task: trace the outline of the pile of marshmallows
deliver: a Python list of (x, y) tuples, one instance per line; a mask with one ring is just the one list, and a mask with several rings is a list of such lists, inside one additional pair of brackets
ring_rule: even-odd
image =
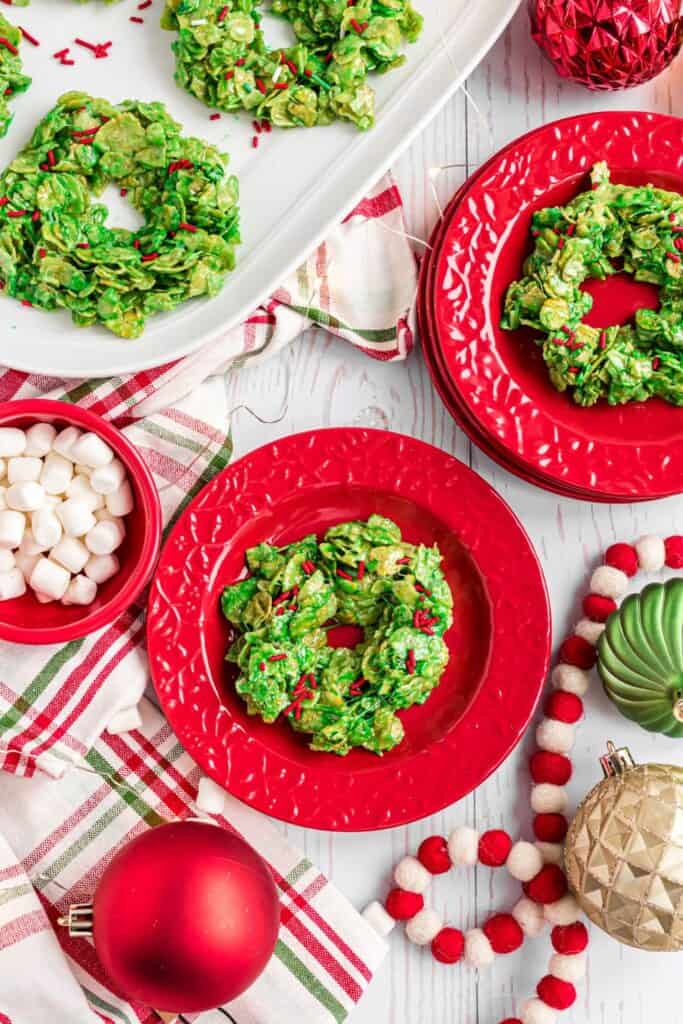
[(59, 431), (49, 423), (37, 422), (26, 430), (9, 427), (0, 428), (0, 602), (23, 596), (29, 585), (40, 603), (59, 601), (66, 605), (88, 605), (95, 599), (98, 586), (117, 573), (120, 566), (115, 552), (125, 537), (124, 517), (134, 509), (134, 499), (124, 466), (111, 449), (97, 434), (70, 426)]

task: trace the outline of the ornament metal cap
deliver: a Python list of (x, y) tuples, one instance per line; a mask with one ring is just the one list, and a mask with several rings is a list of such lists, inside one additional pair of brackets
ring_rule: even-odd
[(71, 937), (91, 937), (93, 934), (93, 903), (85, 903), (83, 904), (75, 904), (70, 906), (66, 917), (60, 917), (57, 922), (59, 926), (67, 928)]
[(600, 763), (604, 774), (606, 778), (621, 776), (626, 772), (634, 768), (636, 764), (628, 748), (616, 748), (612, 741), (607, 741), (607, 753), (600, 758)]

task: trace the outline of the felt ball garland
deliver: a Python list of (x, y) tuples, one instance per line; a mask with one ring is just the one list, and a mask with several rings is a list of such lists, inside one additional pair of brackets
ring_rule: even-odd
[[(421, 843), (416, 857), (404, 857), (394, 870), (395, 884), (383, 906), (375, 902), (364, 912), (386, 935), (395, 921), (406, 921), (406, 935), (412, 942), (430, 947), (433, 958), (448, 966), (463, 961), (479, 970), (490, 965), (497, 955), (506, 955), (520, 948), (526, 938), (536, 937), (549, 923), (553, 950), (548, 972), (538, 983), (535, 995), (520, 1006), (519, 1017), (508, 1017), (499, 1024), (556, 1024), (557, 1014), (572, 1006), (577, 996), (576, 985), (585, 976), (588, 933), (561, 867), (563, 843), (568, 829), (566, 785), (573, 774), (569, 755), (574, 743), (574, 728), (583, 715), (583, 698), (589, 686), (589, 671), (597, 662), (596, 646), (606, 622), (628, 589), (629, 581), (639, 571), (683, 568), (683, 535), (663, 539), (649, 535), (632, 544), (618, 543), (607, 548), (603, 564), (592, 573), (589, 592), (582, 601), (583, 617), (561, 645), (559, 661), (551, 675), (552, 690), (544, 705), (544, 717), (536, 728), (537, 749), (529, 760), (535, 843), (513, 840), (502, 828), (482, 833), (463, 825), (447, 836), (430, 836)], [(425, 906), (424, 895), (433, 876), (446, 873), (450, 868), (479, 865), (504, 869), (522, 884), (523, 895), (510, 912), (493, 914), (482, 926), (465, 932), (443, 923), (436, 912)]]

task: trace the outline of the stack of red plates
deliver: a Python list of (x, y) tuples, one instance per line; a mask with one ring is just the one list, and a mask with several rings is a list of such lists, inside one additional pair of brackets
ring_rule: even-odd
[[(595, 162), (607, 160), (615, 182), (653, 185), (683, 193), (683, 120), (670, 116), (612, 111), (569, 118), (542, 127), (513, 142), (480, 168), (454, 196), (433, 234), (429, 254), (422, 269), (418, 299), (418, 315), (425, 359), (435, 384), (448, 410), (470, 438), (491, 458), (525, 480), (561, 495), (591, 501), (626, 502), (654, 499), (683, 492), (683, 410), (657, 399), (615, 407), (603, 402), (583, 409), (552, 387), (532, 331), (505, 332), (499, 327), (506, 287), (522, 275), (522, 263), (529, 250), (531, 214), (544, 207), (562, 205), (587, 186), (587, 177)], [(599, 327), (628, 321), (639, 307), (657, 308), (657, 289), (619, 273), (606, 282), (590, 282), (589, 289), (595, 302), (586, 322)]]

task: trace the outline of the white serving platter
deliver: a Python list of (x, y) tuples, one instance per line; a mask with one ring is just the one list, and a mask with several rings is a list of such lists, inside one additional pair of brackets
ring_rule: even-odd
[[(237, 268), (217, 298), (186, 303), (175, 311), (149, 320), (143, 337), (130, 341), (118, 339), (102, 328), (77, 329), (67, 312), (47, 313), (25, 307), (11, 299), (0, 300), (0, 363), (21, 370), (67, 377), (102, 377), (154, 367), (191, 352), (245, 318), (324, 237), (329, 228), (346, 215), (481, 60), (513, 15), (521, 0), (415, 0), (425, 17), (425, 30), (419, 43), (407, 47), (408, 62), (399, 70), (372, 79), (377, 93), (377, 126), (365, 134), (346, 124), (307, 130), (273, 131), (253, 150), (251, 120), (247, 114), (210, 120), (210, 111), (175, 85), (170, 47), (174, 35), (159, 29), (162, 0), (139, 13), (137, 0), (124, 0), (111, 8), (93, 0), (83, 7), (72, 0), (33, 0), (30, 8), (2, 8), (2, 13), (34, 34), (41, 46), (21, 45), (25, 68), (35, 81), (28, 92), (14, 100), (15, 121), (0, 146), (0, 167), (7, 164), (60, 94), (76, 88), (117, 102), (126, 98), (163, 101), (188, 134), (199, 135), (231, 154), (231, 168), (241, 180), (241, 238)], [(113, 223), (133, 227), (137, 216), (112, 187), (105, 195)], [(99, 60), (73, 42), (77, 36), (93, 42), (112, 41), (109, 59)], [(273, 47), (290, 41), (288, 27), (267, 16), (264, 25)], [(61, 66), (51, 55), (69, 45), (75, 66)], [(144, 25), (129, 21), (131, 16), (144, 18)]]

